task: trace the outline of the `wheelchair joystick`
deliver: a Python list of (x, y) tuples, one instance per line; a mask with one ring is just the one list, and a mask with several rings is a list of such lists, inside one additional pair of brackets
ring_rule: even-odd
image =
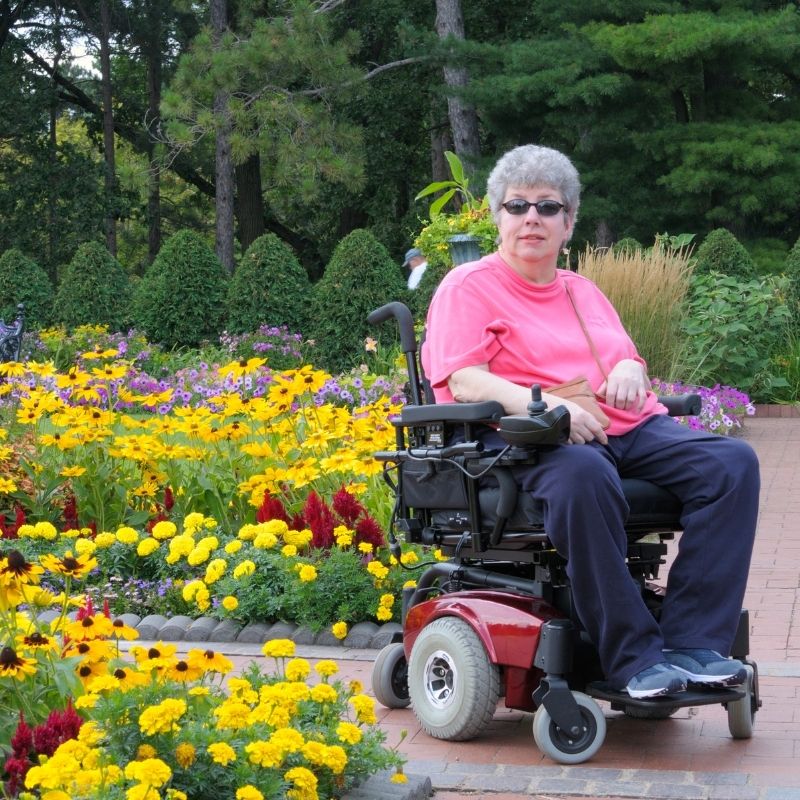
[(547, 406), (546, 402), (542, 400), (541, 386), (538, 384), (533, 384), (531, 388), (531, 401), (527, 406), (527, 411), (529, 416), (537, 416), (543, 413), (547, 410)]

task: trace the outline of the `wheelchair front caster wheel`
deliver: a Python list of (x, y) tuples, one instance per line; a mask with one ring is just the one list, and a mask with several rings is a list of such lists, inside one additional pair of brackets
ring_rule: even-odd
[(542, 753), (558, 763), (569, 764), (579, 764), (593, 757), (603, 744), (606, 734), (606, 720), (599, 705), (590, 697), (582, 693), (573, 691), (572, 694), (577, 704), (582, 721), (581, 731), (576, 735), (564, 731), (557, 726), (544, 706), (540, 706), (535, 713), (533, 721), (533, 735), (537, 746)]
[(743, 687), (746, 695), (740, 699), (727, 703), (728, 722), (729, 732), (734, 739), (748, 739), (752, 737), (754, 725), (754, 719), (757, 708), (757, 701), (755, 697), (755, 672), (751, 664), (744, 664), (747, 675), (746, 681)]
[(395, 642), (388, 645), (380, 650), (374, 663), (371, 678), (373, 692), (378, 702), (388, 708), (393, 709), (406, 708), (410, 703), (408, 684), (408, 672), (407, 663), (402, 643)]

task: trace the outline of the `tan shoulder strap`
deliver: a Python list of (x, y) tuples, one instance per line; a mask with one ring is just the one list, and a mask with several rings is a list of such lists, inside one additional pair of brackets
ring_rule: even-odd
[(564, 281), (565, 290), (586, 339), (592, 354), (604, 378), (608, 380), (608, 375), (599, 356), (595, 345), (590, 335), (585, 322), (579, 311), (567, 281)]

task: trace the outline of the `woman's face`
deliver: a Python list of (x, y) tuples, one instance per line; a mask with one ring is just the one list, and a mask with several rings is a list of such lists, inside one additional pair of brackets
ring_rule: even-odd
[[(548, 282), (554, 279), (558, 255), (563, 245), (570, 237), (573, 224), (563, 209), (553, 216), (541, 216), (533, 205), (523, 214), (513, 215), (502, 206), (499, 213), (498, 227), (501, 243), (500, 252), (506, 262), (524, 277), (535, 282)], [(527, 187), (509, 186), (502, 202), (519, 199), (534, 203), (543, 200), (553, 200), (563, 203), (563, 199), (558, 191), (548, 186)]]

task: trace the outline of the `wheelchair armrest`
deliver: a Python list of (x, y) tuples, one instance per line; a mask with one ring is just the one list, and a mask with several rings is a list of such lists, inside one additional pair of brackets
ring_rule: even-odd
[(666, 406), (669, 415), (674, 417), (683, 416), (698, 416), (701, 411), (701, 399), (699, 395), (695, 393), (687, 393), (687, 394), (663, 396), (658, 397), (659, 402)]
[(425, 405), (408, 405), (402, 408), (400, 418), (401, 424), (405, 426), (422, 424), (434, 422), (455, 422), (459, 423), (480, 422), (497, 422), (505, 413), (503, 406), (497, 401), (484, 401), (473, 403), (449, 403)]

